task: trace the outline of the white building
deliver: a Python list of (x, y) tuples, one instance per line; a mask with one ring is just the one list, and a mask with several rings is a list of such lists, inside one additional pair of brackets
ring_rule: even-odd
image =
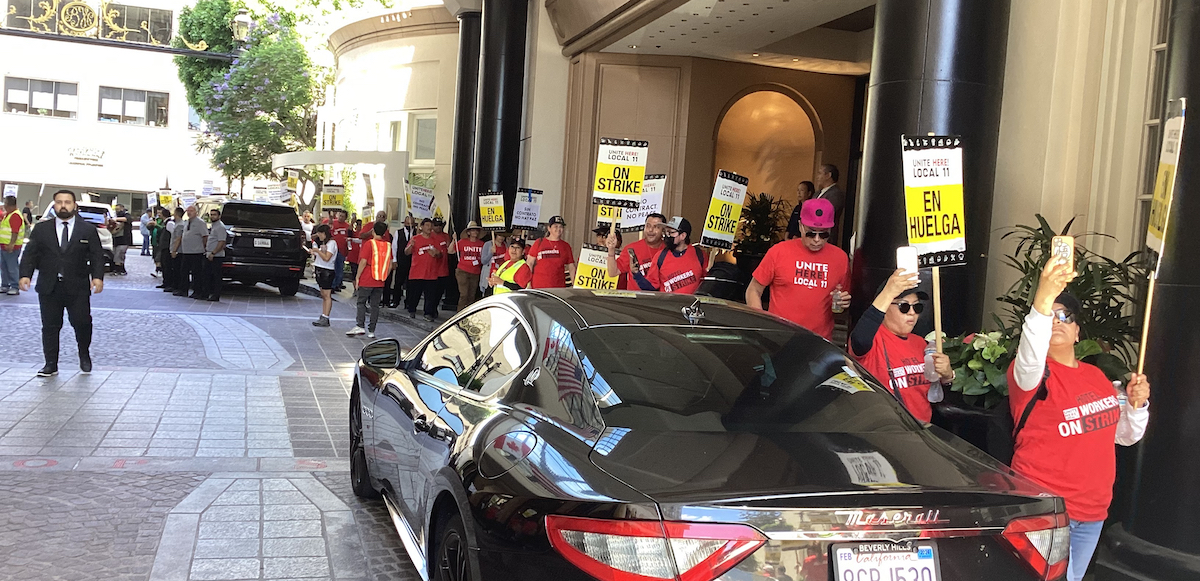
[[(174, 190), (201, 189), (204, 180), (210, 180), (223, 189), (225, 181), (210, 165), (208, 155), (195, 151), (200, 121), (190, 110), (171, 54), (138, 50), (139, 44), (168, 44), (176, 29), (179, 10), (185, 3), (178, 0), (138, 0), (139, 6), (107, 4), (105, 12), (117, 11), (116, 19), (97, 18), (98, 3), (90, 1), (90, 13), (77, 2), (52, 4), (52, 14), (31, 0), (7, 0), (5, 31), (34, 30), (46, 38), (30, 38), (0, 33), (0, 70), (4, 78), (3, 110), (0, 119), (0, 181), (19, 184), (19, 205), (31, 201), (44, 210), (54, 190), (62, 188), (94, 193), (100, 201), (123, 203), (136, 212), (145, 206), (145, 193), (170, 185)], [(129, 48), (62, 41), (66, 35), (81, 35), (127, 41)]]

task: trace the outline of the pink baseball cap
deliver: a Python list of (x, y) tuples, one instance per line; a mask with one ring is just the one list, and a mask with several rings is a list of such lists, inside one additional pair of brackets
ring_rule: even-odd
[(805, 226), (809, 228), (820, 229), (830, 229), (834, 227), (834, 208), (831, 202), (826, 199), (810, 199), (803, 202), (801, 209), (800, 222)]

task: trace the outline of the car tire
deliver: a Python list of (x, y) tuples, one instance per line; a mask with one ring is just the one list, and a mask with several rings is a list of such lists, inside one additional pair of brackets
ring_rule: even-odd
[(298, 279), (282, 280), (278, 282), (277, 287), (281, 296), (286, 297), (290, 297), (296, 295), (299, 290), (300, 282)]
[[(353, 492), (358, 497), (368, 499), (378, 499), (381, 495), (372, 485), (369, 467), (367, 461), (363, 437), (360, 400), (357, 393), (351, 398), (349, 414), (350, 418), (350, 475)], [(352, 388), (358, 390), (357, 384)]]
[(432, 576), (433, 581), (472, 581), (473, 577), (471, 570), (469, 545), (461, 515), (455, 513), (438, 528), (439, 534), (438, 541), (434, 556)]

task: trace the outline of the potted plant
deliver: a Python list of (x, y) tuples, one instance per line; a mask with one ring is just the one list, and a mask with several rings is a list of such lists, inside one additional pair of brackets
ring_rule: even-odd
[(742, 211), (739, 230), (739, 238), (735, 250), (738, 266), (747, 276), (752, 275), (770, 247), (782, 240), (782, 235), (786, 228), (786, 222), (789, 216), (784, 207), (786, 202), (781, 198), (776, 200), (764, 192), (756, 196), (751, 195)]

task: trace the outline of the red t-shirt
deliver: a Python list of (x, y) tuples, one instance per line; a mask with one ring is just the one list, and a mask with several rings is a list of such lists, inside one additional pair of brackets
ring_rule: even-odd
[[(390, 243), (379, 239), (363, 241), (360, 259), (365, 261), (365, 267), (359, 269), (357, 286), (368, 288), (379, 288), (384, 286), (387, 276), (381, 265), (391, 263), (391, 250)], [(379, 264), (375, 263), (378, 256)], [(384, 274), (379, 278), (377, 274)]]
[(931, 384), (924, 375), (925, 367), (924, 353), (927, 343), (925, 339), (911, 333), (905, 337), (897, 336), (881, 324), (875, 334), (871, 347), (864, 356), (855, 356), (859, 362), (894, 394), (898, 391), (900, 400), (909, 411), (918, 419), (924, 422), (930, 422), (932, 418), (932, 407), (928, 399), (928, 392)]
[(449, 233), (441, 232), (443, 233), (433, 232), (430, 236), (436, 241), (437, 246), (441, 253), (437, 259), (437, 277), (446, 277), (450, 275), (449, 264), (448, 251), (452, 242), (452, 238)]
[[(706, 270), (702, 254), (697, 247), (689, 246), (680, 257), (675, 256), (673, 252), (665, 248), (653, 258), (645, 276), (651, 285), (665, 293), (688, 294), (694, 294), (706, 274)], [(662, 267), (657, 266), (660, 256), (662, 260)]]
[(430, 251), (439, 247), (439, 242), (433, 238), (433, 234), (429, 237), (418, 234), (411, 239), (412, 249), (411, 255), (412, 259), (410, 268), (409, 279), (418, 280), (436, 280), (439, 276), (438, 272), (439, 260), (432, 255)]
[(11, 245), (14, 250), (22, 247), (23, 241), (19, 236), (23, 226), (24, 220), (19, 212), (15, 211), (10, 214), (6, 215), (0, 209), (0, 227), (10, 230), (10, 235)]
[(468, 239), (460, 239), (457, 243), (456, 247), (458, 255), (458, 268), (469, 274), (481, 274), (482, 270), (482, 250), (484, 245), (484, 241), (472, 241)]
[(818, 252), (813, 252), (804, 246), (802, 238), (777, 243), (769, 250), (753, 276), (760, 284), (770, 287), (769, 312), (798, 324), (827, 339), (831, 339), (834, 326), (831, 294), (840, 283), (845, 291), (849, 286), (848, 256), (838, 247), (828, 244)]
[(337, 245), (339, 251), (344, 256), (348, 256), (350, 248), (349, 249), (348, 240), (350, 233), (350, 225), (343, 221), (337, 220), (330, 223), (331, 237)]
[(533, 268), (533, 275), (532, 288), (561, 288), (566, 286), (565, 266), (575, 263), (572, 247), (564, 240), (552, 241), (547, 238), (542, 238), (535, 240), (527, 255), (537, 260)]
[[(1115, 441), (1121, 410), (1112, 384), (1098, 367), (1083, 363), (1073, 368), (1048, 359), (1047, 400), (1037, 402), (1016, 440), (1011, 468), (1064, 498), (1069, 518), (1085, 522), (1106, 520), (1112, 497), (1116, 466)], [(1010, 407), (1014, 421), (1018, 421), (1036, 390), (1025, 391), (1018, 388), (1011, 365), (1008, 372)]]
[(644, 239), (640, 239), (619, 250), (615, 258), (620, 273), (619, 288), (624, 288), (628, 290), (641, 290), (636, 281), (629, 274), (629, 266), (628, 253), (630, 249), (634, 251), (642, 272), (647, 273), (653, 264), (655, 259), (663, 248), (663, 243), (652, 248)]

